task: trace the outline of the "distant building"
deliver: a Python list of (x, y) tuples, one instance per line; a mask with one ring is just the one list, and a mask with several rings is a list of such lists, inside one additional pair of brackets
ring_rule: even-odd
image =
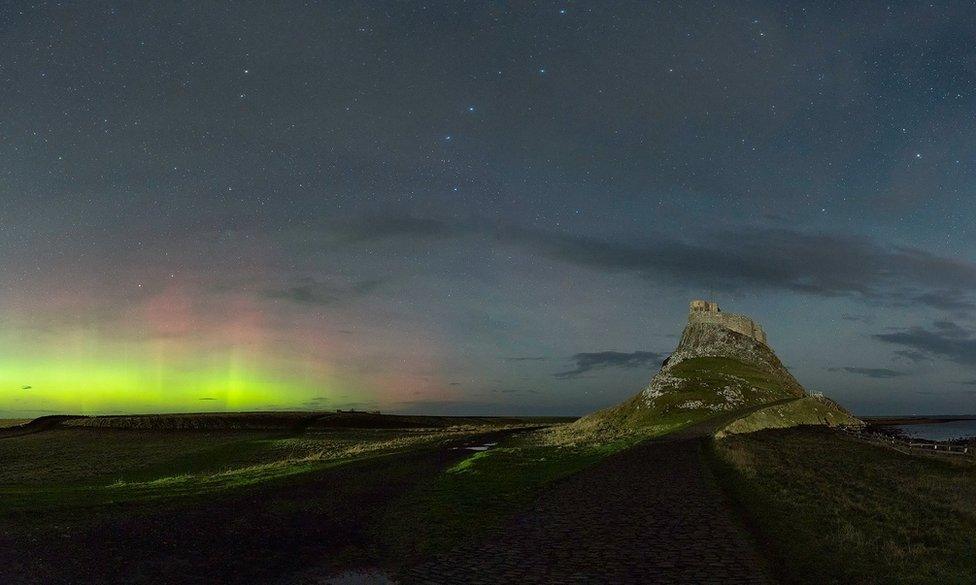
[(720, 325), (728, 329), (750, 337), (762, 343), (767, 345), (767, 337), (761, 326), (745, 315), (730, 313), (723, 313), (717, 303), (698, 299), (690, 301), (689, 314), (689, 323), (710, 323)]

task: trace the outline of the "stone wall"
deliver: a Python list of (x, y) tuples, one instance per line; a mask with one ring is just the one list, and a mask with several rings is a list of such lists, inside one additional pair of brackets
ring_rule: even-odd
[(723, 313), (716, 303), (699, 300), (693, 300), (690, 305), (689, 316), (689, 323), (710, 323), (719, 325), (752, 338), (764, 344), (768, 343), (766, 335), (761, 326), (745, 315), (730, 313)]

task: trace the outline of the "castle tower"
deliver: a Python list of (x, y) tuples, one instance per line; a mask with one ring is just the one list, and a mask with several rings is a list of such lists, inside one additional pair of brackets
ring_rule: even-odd
[(690, 312), (712, 312), (717, 313), (721, 311), (717, 303), (714, 302), (696, 299), (690, 302)]

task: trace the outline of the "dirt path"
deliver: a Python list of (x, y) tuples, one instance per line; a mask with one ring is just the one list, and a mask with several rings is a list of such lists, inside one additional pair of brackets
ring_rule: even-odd
[(712, 479), (702, 455), (704, 440), (699, 432), (687, 432), (667, 440), (652, 441), (620, 453), (558, 484), (537, 501), (531, 510), (520, 515), (482, 541), (465, 545), (449, 554), (406, 572), (401, 578), (402, 584), (419, 583), (635, 583), (704, 584), (769, 583), (752, 543)]

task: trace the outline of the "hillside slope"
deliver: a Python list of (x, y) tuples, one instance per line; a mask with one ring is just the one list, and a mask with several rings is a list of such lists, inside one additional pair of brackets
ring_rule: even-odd
[(718, 438), (734, 434), (750, 433), (765, 429), (812, 425), (837, 426), (857, 426), (863, 423), (832, 401), (820, 395), (813, 395), (784, 403), (772, 404), (738, 418), (720, 429), (716, 434)]
[[(694, 300), (688, 321), (676, 350), (664, 361), (661, 369), (641, 392), (623, 403), (584, 417), (574, 424), (581, 431), (608, 431), (652, 427), (663, 430), (681, 427), (721, 415), (727, 419), (737, 413), (752, 414), (763, 406), (806, 400), (809, 396), (801, 385), (785, 367), (765, 341), (765, 334), (751, 335), (730, 328), (716, 304)], [(800, 406), (776, 412), (776, 422), (781, 423), (790, 420), (784, 413), (797, 414), (796, 424), (846, 424), (839, 421), (856, 421), (851, 415), (829, 400), (816, 400), (817, 410)], [(741, 330), (762, 330), (745, 316), (735, 315), (727, 321), (733, 324), (745, 322), (750, 327), (736, 326)], [(755, 415), (749, 426), (761, 425), (762, 416)]]

